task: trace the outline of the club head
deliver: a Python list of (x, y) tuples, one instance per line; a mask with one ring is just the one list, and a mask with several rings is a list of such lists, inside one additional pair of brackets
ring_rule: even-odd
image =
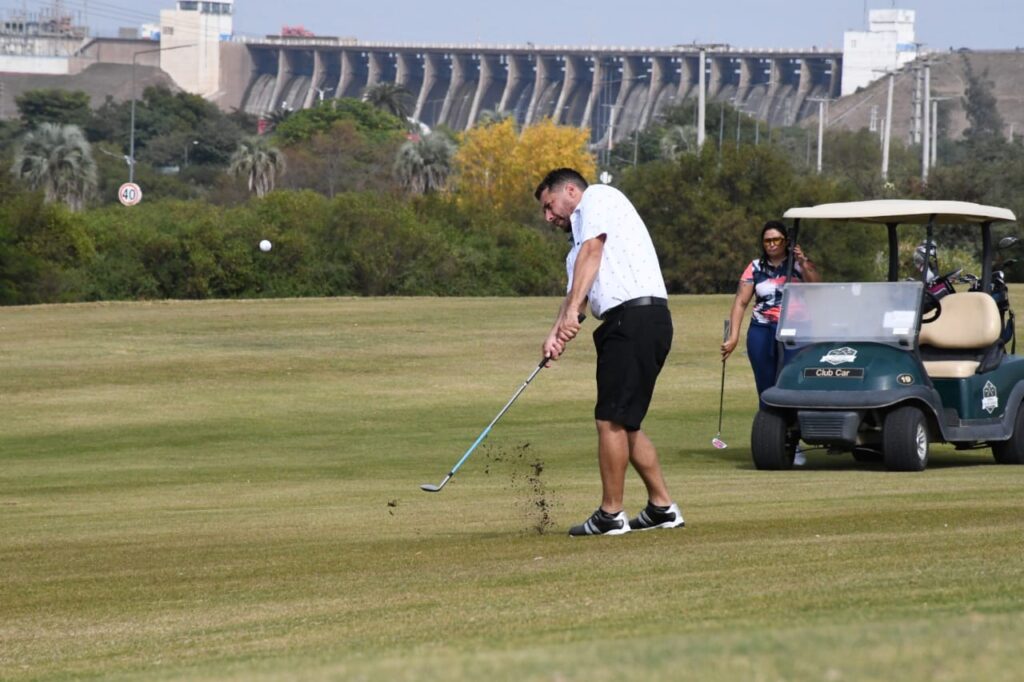
[(727, 448), (727, 444), (719, 438), (717, 437), (712, 440), (712, 445), (717, 449), (723, 449)]
[(426, 492), (439, 492), (441, 489), (441, 487), (436, 485), (430, 484), (422, 484), (420, 489)]

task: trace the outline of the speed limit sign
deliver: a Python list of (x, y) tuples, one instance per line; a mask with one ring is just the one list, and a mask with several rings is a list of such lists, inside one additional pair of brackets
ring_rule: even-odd
[(118, 191), (118, 197), (121, 203), (126, 206), (132, 206), (137, 204), (141, 201), (142, 193), (139, 185), (133, 182), (128, 182), (121, 185)]

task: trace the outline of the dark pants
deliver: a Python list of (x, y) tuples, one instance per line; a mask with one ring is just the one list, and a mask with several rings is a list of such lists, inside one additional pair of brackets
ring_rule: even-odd
[(673, 329), (669, 308), (661, 306), (646, 306), (622, 309), (607, 317), (593, 334), (597, 355), (597, 381), (598, 395), (594, 419), (620, 424), (630, 431), (639, 430), (652, 398), (655, 383), (670, 349), (673, 336)]
[[(754, 375), (757, 392), (759, 396), (768, 388), (773, 387), (776, 381), (779, 367), (778, 360), (778, 344), (776, 340), (776, 334), (777, 324), (760, 324), (752, 322), (748, 327), (747, 342), (747, 353)], [(787, 349), (784, 353), (783, 364), (789, 360), (795, 352)], [(765, 404), (760, 401), (760, 407), (764, 410)]]

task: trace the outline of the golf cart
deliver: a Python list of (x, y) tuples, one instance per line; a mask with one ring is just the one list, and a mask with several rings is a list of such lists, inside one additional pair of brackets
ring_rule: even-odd
[[(948, 442), (963, 450), (990, 447), (997, 463), (1024, 464), (1024, 358), (1005, 352), (1014, 331), (1001, 273), (993, 273), (992, 223), (1016, 221), (1011, 210), (962, 202), (885, 200), (829, 204), (787, 210), (783, 217), (793, 221), (790, 244), (796, 244), (801, 221), (824, 220), (887, 225), (889, 252), (887, 282), (795, 284), (785, 286), (776, 339), (791, 355), (773, 386), (761, 394), (765, 406), (754, 418), (751, 438), (753, 462), (758, 469), (789, 469), (799, 442), (827, 448), (830, 453), (850, 453), (859, 461), (883, 461), (890, 471), (923, 471), (927, 466), (930, 442)], [(900, 281), (897, 230), (900, 224), (925, 225), (929, 244), (937, 226), (977, 224), (982, 240), (982, 274), (973, 280), (972, 291), (954, 291), (954, 272), (942, 278), (948, 286), (937, 288), (934, 281)]]

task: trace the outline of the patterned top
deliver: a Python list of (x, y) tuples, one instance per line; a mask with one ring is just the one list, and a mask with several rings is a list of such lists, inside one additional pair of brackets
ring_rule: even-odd
[[(756, 259), (749, 264), (740, 279), (741, 283), (753, 284), (756, 299), (753, 311), (752, 322), (764, 325), (777, 324), (781, 313), (782, 289), (786, 282), (787, 258), (777, 267), (773, 267), (767, 262), (763, 268), (761, 259)], [(793, 281), (803, 281), (803, 271), (799, 264), (794, 264)]]
[(657, 255), (645, 224), (631, 203), (621, 191), (606, 185), (590, 185), (584, 192), (578, 205), (570, 217), (572, 229), (572, 247), (565, 261), (569, 282), (567, 290), (571, 290), (575, 262), (582, 244), (589, 239), (605, 235), (605, 242), (598, 272), (588, 296), (593, 314), (600, 319), (603, 312), (625, 301), (644, 296), (668, 298)]

